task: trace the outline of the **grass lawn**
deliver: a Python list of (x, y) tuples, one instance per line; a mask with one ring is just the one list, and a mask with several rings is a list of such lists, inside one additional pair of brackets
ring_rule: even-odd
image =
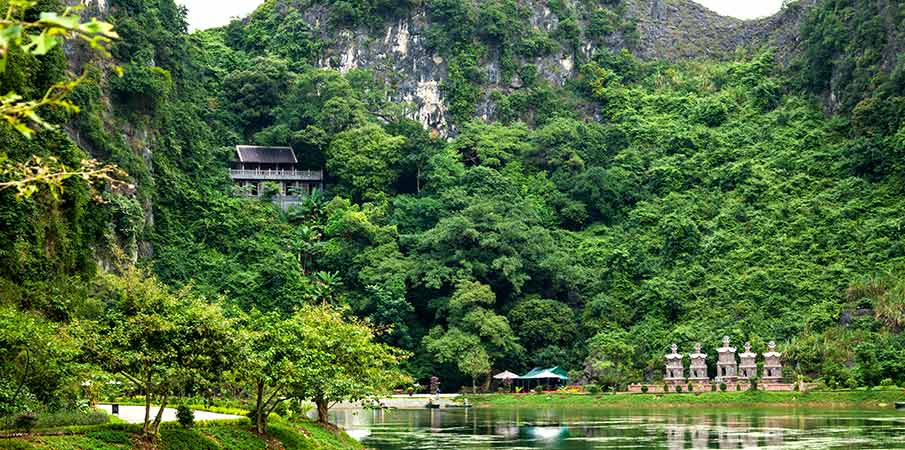
[[(250, 420), (238, 421), (215, 421), (205, 422), (194, 428), (186, 429), (173, 425), (162, 427), (157, 448), (161, 450), (361, 450), (363, 446), (343, 432), (326, 429), (315, 423), (307, 421), (293, 422), (278, 420), (270, 422), (268, 436), (259, 436), (253, 433)], [(32, 437), (9, 439), (0, 439), (0, 450), (132, 450), (140, 425), (111, 424), (91, 427), (81, 427), (58, 431), (72, 434), (57, 436), (41, 436), (39, 430)]]
[(723, 407), (727, 408), (748, 406), (771, 407), (827, 407), (850, 408), (894, 408), (894, 402), (905, 401), (905, 389), (874, 389), (870, 390), (816, 391), (804, 393), (798, 392), (776, 392), (754, 391), (650, 394), (601, 394), (597, 395), (561, 393), (525, 394), (492, 394), (467, 396), (468, 401), (478, 407), (582, 407), (593, 408), (680, 407), (684, 406)]

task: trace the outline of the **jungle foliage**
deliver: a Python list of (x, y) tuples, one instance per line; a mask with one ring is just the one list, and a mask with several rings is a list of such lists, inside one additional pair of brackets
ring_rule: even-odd
[[(112, 306), (93, 290), (100, 272), (139, 263), (186, 298), (223, 300), (225, 307), (286, 321), (314, 302), (348, 306), (355, 315), (386, 330), (376, 339), (414, 354), (404, 365), (415, 380), (440, 375), (445, 389), (485, 380), (490, 371), (559, 365), (604, 387), (659, 378), (663, 351), (673, 342), (686, 350), (699, 341), (712, 350), (724, 334), (761, 352), (775, 339), (788, 360), (788, 377), (804, 376), (835, 385), (876, 385), (886, 378), (905, 383), (905, 358), (894, 350), (905, 345), (905, 293), (903, 73), (901, 63), (887, 50), (901, 44), (902, 19), (878, 25), (872, 0), (828, 0), (810, 10), (802, 32), (806, 51), (789, 67), (779, 66), (771, 50), (741, 50), (734, 62), (669, 62), (637, 60), (630, 51), (600, 51), (580, 64), (579, 77), (554, 86), (525, 59), (615, 33), (630, 36), (617, 2), (550, 2), (561, 28), (549, 36), (522, 23), (518, 1), (434, 0), (425, 3), (437, 26), (426, 37), (449, 57), (450, 76), (442, 88), (457, 130), (447, 141), (405, 117), (404, 106), (387, 101), (386, 86), (369, 70), (337, 71), (315, 67), (323, 43), (299, 15), (308, 0), (291, 9), (269, 0), (247, 20), (188, 35), (183, 11), (168, 0), (111, 0), (111, 20), (123, 38), (112, 50), (129, 75), (111, 80), (107, 67), (91, 71), (92, 82), (75, 93), (83, 112), (55, 118), (78, 129), (79, 147), (61, 130), (43, 130), (28, 141), (3, 128), (0, 139), (12, 159), (42, 153), (76, 161), (86, 150), (127, 170), (139, 187), (135, 194), (105, 192), (106, 204), (91, 202), (87, 187), (73, 180), (59, 199), (39, 194), (21, 202), (0, 191), (0, 323), (1, 355), (0, 398), (17, 389), (28, 338), (60, 342), (55, 353), (36, 355), (49, 379), (74, 380), (68, 326), (105, 317)], [(307, 167), (328, 169), (328, 188), (285, 213), (268, 202), (236, 197), (225, 171), (233, 144), (292, 145)], [(3, 76), (2, 85), (35, 94), (66, 70), (62, 52), (25, 56)], [(409, 7), (408, 1), (319, 1), (332, 7), (332, 20), (371, 27)], [(523, 85), (495, 93), (496, 115), (487, 121), (474, 119), (476, 96), (487, 75), (484, 63), (489, 51), (511, 56), (500, 69)], [(71, 385), (28, 385), (29, 402), (56, 398)], [(287, 364), (282, 372), (247, 377), (265, 388), (281, 377), (296, 376)], [(569, 21), (590, 21), (593, 27), (572, 27)], [(255, 333), (276, 332), (263, 321)], [(828, 92), (837, 102), (825, 109)]]

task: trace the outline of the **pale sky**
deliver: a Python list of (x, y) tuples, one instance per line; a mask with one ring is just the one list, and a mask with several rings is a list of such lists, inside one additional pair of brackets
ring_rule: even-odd
[(745, 19), (751, 19), (765, 17), (773, 14), (781, 10), (782, 0), (693, 0), (720, 14)]
[[(180, 4), (187, 6), (189, 13), (189, 25), (192, 30), (209, 28), (227, 24), (232, 17), (243, 17), (249, 15), (263, 0), (175, 0)], [(746, 19), (757, 18), (767, 16), (779, 11), (783, 0), (693, 0), (721, 14)]]

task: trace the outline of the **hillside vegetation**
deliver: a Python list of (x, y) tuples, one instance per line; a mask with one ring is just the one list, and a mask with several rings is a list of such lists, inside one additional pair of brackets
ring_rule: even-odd
[[(440, 88), (455, 124), (453, 137), (444, 139), (407, 117), (410, 105), (389, 100), (392, 87), (376, 69), (333, 70), (317, 67), (325, 43), (300, 18), (310, 8), (329, 8), (337, 21), (383, 21), (375, 12), (408, 7), (405, 1), (265, 3), (249, 20), (188, 35), (183, 11), (170, 0), (110, 0), (106, 14), (122, 37), (111, 49), (125, 76), (58, 49), (45, 56), (13, 55), (0, 86), (35, 97), (73, 65), (88, 67), (89, 80), (74, 96), (81, 113), (50, 115), (63, 128), (40, 132), (31, 141), (6, 128), (0, 129), (1, 149), (15, 162), (34, 154), (55, 155), (70, 165), (89, 155), (123, 167), (137, 187), (134, 192), (104, 190), (99, 204), (81, 181), (69, 181), (61, 198), (40, 194), (24, 200), (0, 191), (0, 339), (20, 345), (31, 334), (49, 342), (40, 375), (27, 385), (30, 401), (59, 406), (76, 400), (80, 375), (78, 322), (100, 316), (108, 305), (96, 290), (98, 274), (138, 264), (171, 287), (242, 310), (258, 309), (284, 315), (316, 301), (350, 305), (352, 312), (387, 330), (380, 339), (414, 354), (405, 367), (417, 381), (438, 374), (446, 391), (485, 378), (492, 371), (560, 365), (581, 379), (612, 386), (661, 378), (662, 355), (673, 341), (686, 351), (701, 341), (712, 366), (723, 334), (760, 352), (775, 339), (787, 362), (786, 376), (819, 379), (830, 385), (873, 386), (886, 379), (905, 384), (905, 186), (905, 67), (898, 60), (905, 7), (875, 0), (824, 0), (806, 11), (800, 34), (804, 48), (788, 66), (778, 64), (771, 48), (740, 49), (731, 61), (638, 59), (629, 49), (601, 48), (588, 58), (576, 58), (576, 75), (561, 85), (549, 82), (523, 55), (577, 46), (595, 37), (568, 25), (569, 14), (598, 17), (600, 32), (632, 37), (617, 1), (549, 2), (561, 28), (548, 36), (521, 22), (516, 1), (431, 0), (424, 3), (436, 24), (426, 38), (445, 53), (449, 70)], [(306, 167), (326, 169), (329, 187), (285, 213), (268, 202), (236, 197), (226, 172), (233, 144), (292, 145)], [(488, 81), (487, 54), (514, 55), (499, 69), (522, 85), (495, 93), (493, 119), (480, 119), (477, 103)], [(0, 399), (14, 394), (23, 367), (19, 356), (0, 347)], [(60, 6), (46, 0), (38, 11)]]
[[(157, 448), (168, 450), (262, 450), (271, 449), (294, 450), (351, 450), (364, 448), (346, 434), (328, 431), (312, 423), (287, 424), (283, 423), (272, 425), (269, 436), (257, 435), (246, 429), (247, 423), (223, 423), (211, 422), (195, 428), (168, 427), (162, 430)], [(66, 450), (70, 449), (93, 450), (126, 450), (140, 447), (135, 445), (139, 440), (134, 426), (120, 424), (96, 426), (56, 436), (32, 436), (14, 439), (0, 439), (0, 448), (14, 450)]]

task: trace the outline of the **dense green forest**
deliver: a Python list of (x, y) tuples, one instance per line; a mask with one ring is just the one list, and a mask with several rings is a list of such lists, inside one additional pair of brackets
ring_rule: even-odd
[[(174, 290), (237, 309), (284, 317), (315, 301), (349, 306), (355, 314), (386, 330), (379, 339), (412, 354), (404, 368), (416, 381), (439, 375), (446, 391), (504, 369), (521, 372), (536, 366), (563, 366), (578, 380), (612, 386), (661, 379), (662, 356), (674, 341), (685, 351), (702, 341), (710, 364), (723, 334), (763, 352), (772, 339), (785, 355), (789, 379), (802, 376), (834, 386), (876, 385), (886, 378), (905, 383), (905, 126), (905, 64), (889, 54), (905, 31), (905, 7), (871, 0), (823, 0), (808, 11), (801, 32), (803, 49), (788, 66), (779, 64), (772, 48), (741, 48), (730, 61), (646, 61), (631, 54), (638, 36), (618, 1), (548, 2), (560, 25), (552, 34), (530, 27), (515, 0), (434, 0), (423, 2), (432, 23), (425, 39), (450, 62), (442, 88), (456, 130), (448, 139), (407, 118), (405, 105), (388, 100), (390, 87), (368, 70), (339, 71), (317, 67), (324, 43), (301, 18), (304, 8), (326, 6), (337, 24), (374, 27), (416, 6), (413, 1), (268, 0), (250, 17), (218, 29), (187, 33), (184, 11), (169, 0), (110, 0), (107, 18), (123, 38), (112, 46), (113, 61), (89, 64), (93, 57), (74, 58), (59, 48), (42, 57), (13, 53), (0, 85), (28, 97), (38, 95), (73, 67), (85, 68), (88, 79), (73, 95), (80, 113), (46, 112), (62, 128), (40, 131), (30, 140), (2, 126), (0, 148), (13, 162), (50, 154), (73, 166), (88, 155), (123, 168), (137, 189), (93, 191), (79, 180), (68, 181), (60, 197), (43, 192), (22, 200), (6, 189), (0, 197), (0, 402), (17, 391), (22, 368), (19, 349), (29, 342), (42, 341), (39, 374), (28, 381), (29, 399), (49, 404), (73, 400), (85, 367), (76, 324), (103, 314), (109, 306), (108, 275), (138, 264)], [(306, 166), (326, 169), (328, 186), (286, 213), (265, 200), (236, 197), (226, 170), (234, 144), (291, 145)], [(543, 80), (530, 58), (615, 34), (624, 48), (578, 59), (578, 75), (561, 86)], [(476, 106), (486, 75), (482, 60), (490, 53), (500, 55), (502, 77), (519, 76), (521, 88), (495, 94), (496, 114), (490, 121), (477, 118)], [(35, 10), (60, 7), (45, 0)]]

